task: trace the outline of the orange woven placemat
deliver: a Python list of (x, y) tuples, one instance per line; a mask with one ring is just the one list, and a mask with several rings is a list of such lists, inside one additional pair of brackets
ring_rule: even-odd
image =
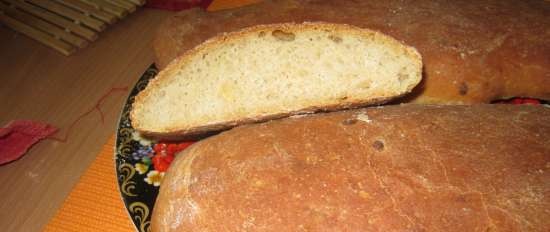
[(135, 231), (134, 227), (126, 211), (117, 186), (117, 182), (114, 165), (114, 150), (115, 140), (112, 136), (101, 150), (97, 157), (80, 179), (56, 214), (45, 227), (44, 230), (49, 232), (54, 231), (111, 231), (116, 232), (121, 231), (126, 232), (131, 231)]

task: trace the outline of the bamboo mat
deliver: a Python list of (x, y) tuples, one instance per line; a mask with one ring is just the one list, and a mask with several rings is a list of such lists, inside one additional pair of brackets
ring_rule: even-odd
[[(67, 56), (75, 52), (78, 48), (83, 48), (98, 38), (100, 32), (105, 30), (108, 26), (122, 19), (143, 5), (146, 0), (0, 0), (0, 23), (41, 43), (56, 50), (61, 53)], [(227, 9), (241, 6), (261, 1), (259, 0), (218, 0), (212, 2), (208, 9), (210, 11)]]
[[(145, 4), (146, 0), (0, 0), (0, 24), (4, 24), (12, 29), (29, 37), (67, 56), (84, 47), (98, 38), (100, 32), (104, 31), (107, 27), (126, 17), (126, 16)], [(220, 10), (242, 6), (261, 1), (259, 0), (218, 0), (212, 2), (208, 9), (210, 11)]]
[(41, 43), (52, 48), (65, 55), (69, 55), (75, 52), (78, 48), (83, 48), (98, 38), (99, 33), (115, 22), (122, 19), (144, 4), (146, 0), (0, 0), (0, 23)]

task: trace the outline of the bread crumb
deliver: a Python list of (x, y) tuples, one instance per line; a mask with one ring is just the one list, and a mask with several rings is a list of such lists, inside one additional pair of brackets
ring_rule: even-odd
[(367, 114), (362, 112), (362, 113), (359, 114), (355, 117), (359, 120), (367, 123), (371, 123), (372, 121)]
[(357, 121), (358, 120), (353, 118), (349, 118), (342, 121), (343, 126), (344, 125), (352, 125), (356, 123)]

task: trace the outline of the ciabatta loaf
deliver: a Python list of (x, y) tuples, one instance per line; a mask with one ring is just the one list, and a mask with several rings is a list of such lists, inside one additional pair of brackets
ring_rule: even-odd
[(241, 126), (198, 142), (177, 156), (164, 177), (153, 212), (151, 224), (151, 232), (186, 231), (254, 231), (259, 232), (314, 231), (318, 232), (357, 231), (498, 232), (513, 231), (550, 232), (550, 109), (544, 107), (499, 105), (449, 106), (430, 106), (406, 104), (283, 119), (259, 124)]
[(312, 23), (292, 24), (293, 23), (256, 26), (217, 36), (199, 45), (171, 63), (137, 96), (131, 114), (133, 127), (147, 135), (168, 138), (226, 128), (243, 123), (282, 117), (287, 115), (324, 110), (339, 109), (384, 102), (389, 99), (409, 92), (421, 79), (421, 57), (415, 49), (402, 44), (395, 39), (374, 31), (342, 24)]

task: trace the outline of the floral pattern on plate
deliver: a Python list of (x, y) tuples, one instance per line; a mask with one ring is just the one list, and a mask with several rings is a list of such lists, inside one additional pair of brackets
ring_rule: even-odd
[(158, 191), (160, 185), (164, 174), (175, 157), (177, 153), (181, 151), (193, 143), (192, 141), (174, 142), (166, 142), (150, 140), (141, 136), (131, 125), (129, 114), (136, 95), (146, 87), (148, 83), (158, 72), (157, 68), (152, 64), (140, 78), (132, 90), (128, 97), (121, 114), (117, 130), (117, 134), (115, 150), (115, 165), (119, 188), (122, 198), (130, 216), (137, 230), (141, 232), (146, 232), (150, 231), (150, 222), (151, 214)]

